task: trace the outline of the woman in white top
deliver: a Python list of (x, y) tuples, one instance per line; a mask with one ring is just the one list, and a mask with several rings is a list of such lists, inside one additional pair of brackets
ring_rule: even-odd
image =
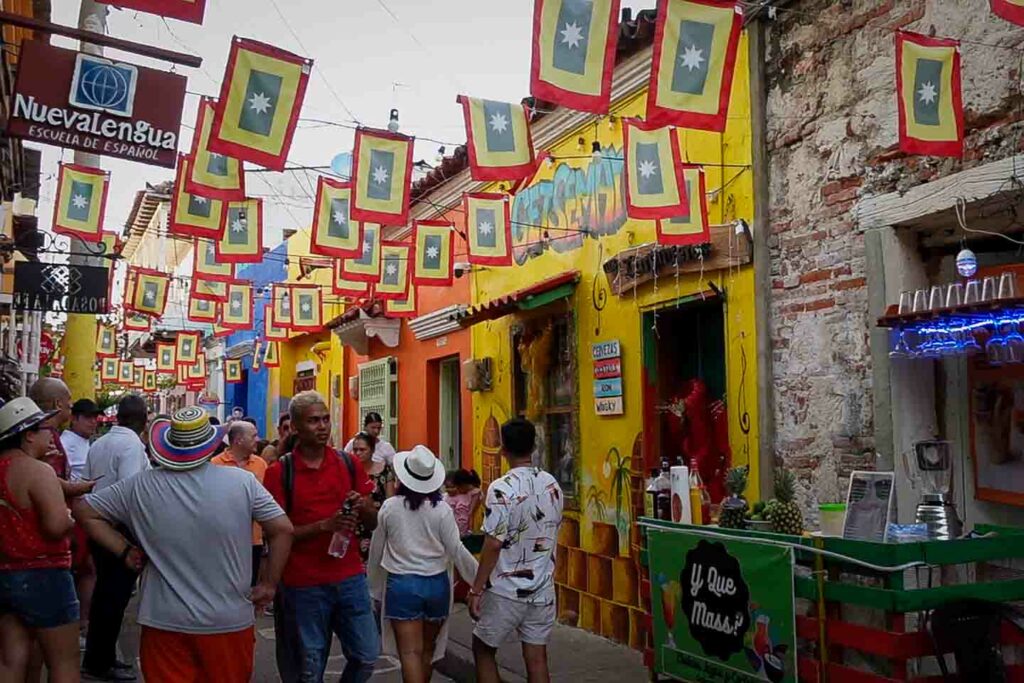
[(384, 502), (378, 514), (378, 523), (373, 535), (368, 565), (372, 594), (383, 602), (381, 611), (385, 653), (399, 654), (404, 683), (425, 683), (431, 679), (433, 662), (444, 656), (447, 638), (447, 621), (452, 603), (452, 584), (449, 571), (454, 563), (464, 580), (471, 580), (475, 575), (478, 563), (462, 544), (452, 507), (441, 503), (441, 489), (446, 475), (445, 468), (428, 448), (417, 445), (412, 451), (395, 454), (394, 466), (399, 485), (395, 495)]
[[(383, 428), (383, 420), (380, 414), (375, 412), (368, 412), (364, 418), (364, 432), (369, 434), (376, 439), (373, 454), (373, 462), (382, 463), (393, 467), (396, 452), (393, 446), (387, 441), (380, 436)], [(355, 440), (354, 436), (344, 447), (345, 452), (352, 453)]]

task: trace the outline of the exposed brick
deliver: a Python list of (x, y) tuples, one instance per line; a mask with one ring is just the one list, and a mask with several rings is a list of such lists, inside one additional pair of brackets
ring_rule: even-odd
[(861, 288), (866, 286), (867, 282), (866, 278), (862, 277), (855, 278), (841, 281), (835, 284), (833, 288), (840, 291)]
[(800, 276), (800, 280), (801, 284), (816, 282), (829, 279), (832, 277), (832, 269), (823, 269), (821, 270), (811, 271)]

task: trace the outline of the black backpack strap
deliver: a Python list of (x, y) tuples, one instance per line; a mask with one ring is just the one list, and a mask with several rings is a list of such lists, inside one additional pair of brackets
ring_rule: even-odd
[(353, 461), (349, 455), (343, 450), (339, 450), (337, 453), (347, 467), (350, 479), (350, 486), (351, 490), (356, 490), (355, 471), (355, 466)]
[(286, 454), (279, 459), (282, 467), (282, 483), (285, 501), (285, 513), (290, 514), (292, 509), (294, 485), (294, 463), (291, 454)]

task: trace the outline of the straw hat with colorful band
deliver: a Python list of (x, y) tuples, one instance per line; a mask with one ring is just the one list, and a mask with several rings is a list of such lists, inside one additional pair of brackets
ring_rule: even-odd
[(0, 441), (12, 437), (33, 428), (60, 411), (58, 410), (42, 411), (32, 399), (25, 397), (19, 397), (9, 401), (0, 408)]
[(202, 465), (212, 457), (222, 441), (225, 427), (212, 425), (205, 410), (192, 406), (180, 410), (173, 414), (172, 419), (159, 419), (154, 421), (149, 430), (150, 450), (155, 460), (165, 468), (173, 470), (188, 470)]

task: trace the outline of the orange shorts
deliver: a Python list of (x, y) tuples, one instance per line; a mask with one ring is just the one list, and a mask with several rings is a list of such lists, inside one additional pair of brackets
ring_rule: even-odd
[(194, 634), (166, 631), (144, 626), (141, 634), (140, 655), (142, 673), (147, 683), (208, 683), (213, 680), (222, 683), (249, 683), (254, 671), (255, 632), (253, 626), (237, 632), (221, 634)]

